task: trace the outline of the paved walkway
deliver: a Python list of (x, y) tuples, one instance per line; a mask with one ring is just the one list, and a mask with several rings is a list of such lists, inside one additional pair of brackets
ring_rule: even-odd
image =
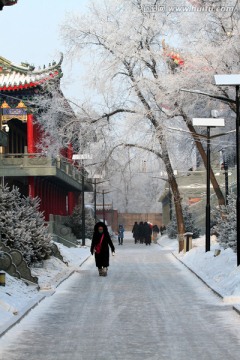
[(138, 244), (134, 245), (132, 240), (126, 240), (123, 246), (116, 245), (116, 256), (111, 258), (108, 277), (99, 277), (92, 257), (83, 265), (79, 271), (58, 287), (56, 293), (42, 302), (34, 309), (17, 325), (0, 339), (0, 360), (150, 360), (234, 360), (239, 359), (240, 339), (240, 316), (227, 305), (209, 289), (168, 251), (155, 244), (148, 246)]

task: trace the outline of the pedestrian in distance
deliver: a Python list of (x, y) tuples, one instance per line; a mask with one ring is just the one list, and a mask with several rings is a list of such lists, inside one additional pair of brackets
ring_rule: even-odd
[(153, 242), (156, 243), (157, 243), (157, 239), (160, 231), (159, 227), (157, 225), (153, 225), (152, 232), (153, 230)]
[(139, 226), (139, 230), (138, 228), (139, 232), (139, 238), (140, 244), (143, 244), (145, 240), (144, 236), (145, 236), (144, 230), (144, 226), (143, 221), (140, 221)]
[(160, 226), (160, 232), (162, 236), (166, 230), (166, 229), (165, 225), (161, 225), (163, 226)]
[(139, 241), (139, 226), (137, 222), (135, 222), (132, 229), (133, 236), (135, 244)]
[(118, 243), (119, 245), (123, 245), (124, 231), (125, 231), (123, 225), (120, 224), (118, 230)]
[(112, 241), (110, 236), (106, 225), (102, 222), (99, 222), (95, 224), (94, 229), (90, 251), (93, 256), (94, 253), (95, 257), (95, 262), (99, 272), (99, 276), (107, 276), (107, 272), (109, 265), (109, 247), (111, 248), (112, 254), (113, 255), (115, 255), (115, 248)]
[(143, 227), (144, 225), (143, 229), (144, 227), (144, 234), (145, 244), (147, 245), (151, 245), (151, 240), (152, 230), (150, 224), (146, 222), (144, 222)]

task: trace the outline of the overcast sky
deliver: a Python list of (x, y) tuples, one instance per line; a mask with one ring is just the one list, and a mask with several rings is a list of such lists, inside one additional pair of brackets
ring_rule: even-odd
[[(17, 5), (4, 7), (0, 14), (0, 27), (1, 39), (0, 56), (5, 58), (16, 64), (20, 64), (25, 61), (37, 67), (47, 65), (54, 60), (58, 62), (60, 58), (60, 52), (64, 52), (64, 48), (59, 37), (59, 24), (63, 21), (66, 12), (81, 12), (85, 11), (88, 0), (18, 0)], [(66, 96), (77, 99), (81, 88), (77, 86), (81, 72), (79, 68), (80, 64), (76, 65), (71, 69), (69, 64), (63, 63), (63, 68), (64, 76), (62, 82), (62, 88)]]

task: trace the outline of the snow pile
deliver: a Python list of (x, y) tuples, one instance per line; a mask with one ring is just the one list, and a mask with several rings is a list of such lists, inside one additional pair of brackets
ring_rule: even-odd
[(37, 286), (28, 286), (21, 280), (19, 280), (7, 274), (6, 275), (6, 287), (0, 287), (0, 324), (16, 315), (18, 315), (19, 311), (25, 306), (26, 302), (30, 301), (39, 295), (38, 291)]
[[(39, 280), (38, 283), (41, 290), (54, 290), (61, 281), (66, 278), (81, 265), (90, 254), (88, 245), (86, 246), (75, 248), (68, 248), (63, 245), (59, 243), (57, 245), (63, 258), (63, 261), (54, 257), (50, 257), (52, 258), (43, 262), (43, 268), (35, 268), (31, 271), (33, 276), (37, 276)], [(89, 246), (90, 240), (87, 239), (86, 242)]]
[(57, 258), (53, 257), (43, 262), (43, 267), (37, 268), (32, 268), (31, 272), (33, 276), (38, 276), (38, 285), (36, 284), (27, 285), (24, 281), (15, 278), (5, 273), (6, 286), (0, 286), (0, 335), (4, 330), (4, 329), (13, 323), (19, 318), (35, 304), (42, 300), (45, 296), (54, 292), (55, 288), (85, 261), (90, 255), (89, 247), (90, 241), (86, 240), (88, 246), (75, 248), (67, 248), (61, 244), (57, 244), (66, 264)]
[[(237, 266), (237, 257), (233, 250), (229, 248), (225, 250), (219, 246), (220, 245), (213, 240), (211, 242), (211, 251), (205, 252), (205, 236), (204, 236), (192, 241), (193, 246), (191, 250), (186, 253), (182, 252), (179, 254), (176, 247), (178, 242), (175, 242), (175, 250), (173, 251), (174, 255), (196, 274), (209, 286), (220, 295), (222, 296), (225, 302), (240, 303), (240, 267)], [(221, 250), (220, 254), (216, 256), (217, 250)], [(165, 239), (164, 241), (168, 243), (171, 240)]]

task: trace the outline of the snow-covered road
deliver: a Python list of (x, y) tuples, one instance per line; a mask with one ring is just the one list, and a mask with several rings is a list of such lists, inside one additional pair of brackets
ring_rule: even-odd
[(57, 288), (54, 295), (45, 299), (19, 324), (5, 334), (0, 341), (0, 360), (56, 360), (158, 360), (163, 359), (176, 360), (224, 360), (239, 359), (240, 329), (240, 316), (226, 304), (208, 288), (168, 251), (154, 244), (147, 246), (138, 244), (134, 245), (132, 240), (125, 240), (125, 245), (116, 247), (116, 256), (111, 258), (108, 277), (99, 277), (92, 257), (73, 275)]

